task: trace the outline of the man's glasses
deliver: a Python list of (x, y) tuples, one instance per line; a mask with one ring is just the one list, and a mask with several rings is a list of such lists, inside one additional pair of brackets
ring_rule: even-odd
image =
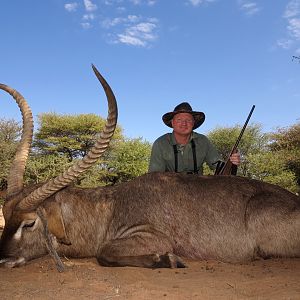
[(189, 124), (193, 124), (194, 122), (194, 120), (192, 119), (185, 119), (177, 118), (179, 119), (174, 119), (175, 122), (179, 124), (179, 123), (183, 124), (184, 123)]

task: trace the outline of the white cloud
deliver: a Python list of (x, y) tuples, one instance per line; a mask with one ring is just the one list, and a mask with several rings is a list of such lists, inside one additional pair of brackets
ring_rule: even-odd
[(279, 46), (281, 48), (286, 49), (290, 49), (293, 43), (293, 41), (289, 39), (281, 39), (277, 40), (277, 46)]
[(91, 13), (89, 14), (84, 14), (82, 18), (84, 20), (91, 20), (91, 21), (95, 19), (95, 15)]
[[(83, 0), (83, 5), (81, 7), (82, 16), (80, 21), (80, 25), (82, 28), (87, 30), (93, 27), (97, 28), (95, 20), (101, 20), (98, 24), (102, 27), (104, 34), (109, 40), (109, 42), (144, 47), (148, 47), (158, 38), (158, 20), (155, 18), (146, 18), (142, 16), (131, 14), (125, 15), (126, 9), (121, 5), (125, 4), (125, 0), (102, 0), (98, 2), (94, 0)], [(157, 0), (127, 0), (127, 4), (129, 2), (134, 5), (146, 5), (151, 6), (156, 4)], [(65, 7), (70, 11), (76, 9), (78, 4), (74, 2), (75, 3), (70, 3)], [(101, 3), (103, 9), (101, 13), (96, 12), (98, 8), (96, 4)], [(105, 18), (105, 12), (107, 11), (112, 12), (110, 17)], [(214, 0), (203, 0), (206, 1), (216, 1)]]
[(189, 0), (189, 1), (193, 6), (197, 6), (203, 2), (202, 0)]
[(148, 44), (158, 38), (156, 32), (157, 26), (155, 23), (147, 22), (140, 22), (140, 23), (127, 27), (123, 33), (121, 33), (117, 34), (115, 41), (117, 43), (122, 43), (131, 45), (145, 47), (150, 45)]
[(115, 42), (118, 42), (126, 44), (135, 46), (139, 46), (143, 47), (146, 46), (145, 42), (144, 42), (140, 39), (138, 37), (134, 37), (129, 35), (123, 34), (118, 34), (118, 41)]
[(189, 3), (194, 6), (199, 6), (201, 4), (213, 2), (217, 1), (215, 0), (188, 0), (188, 4)]
[(288, 20), (288, 24), (287, 29), (290, 35), (297, 40), (300, 40), (300, 18), (293, 18)]
[(127, 19), (131, 22), (134, 23), (134, 22), (138, 22), (140, 19), (141, 18), (135, 15), (128, 15)]
[(300, 0), (292, 0), (287, 4), (283, 17), (286, 18), (288, 23), (287, 28), (288, 34), (293, 38), (297, 40), (300, 40)]
[(156, 0), (148, 0), (148, 3), (146, 3), (150, 6), (152, 6), (156, 4)]
[(146, 36), (147, 39), (151, 39), (154, 37), (152, 33), (153, 31), (156, 27), (156, 25), (152, 23), (140, 23), (127, 29), (127, 31), (130, 35), (134, 36), (138, 36), (142, 34)]
[(92, 3), (92, 1), (90, 0), (83, 0), (84, 2), (84, 4), (86, 11), (90, 11), (89, 12), (97, 10), (97, 5)]
[(300, 0), (291, 0), (287, 5), (285, 10), (283, 14), (283, 19), (284, 17), (287, 21), (286, 29), (288, 38), (282, 39), (278, 41), (277, 40), (277, 45), (281, 48), (286, 49), (290, 49), (295, 45), (298, 49), (295, 50), (297, 54), (299, 49), (300, 35)]
[(124, 22), (127, 19), (122, 18), (118, 18), (120, 17), (112, 19), (107, 18), (101, 22), (101, 24), (103, 27), (109, 29), (107, 28), (113, 27)]
[(114, 1), (112, 0), (105, 0), (104, 3), (106, 5), (113, 5), (114, 3)]
[(105, 5), (117, 5), (122, 3), (126, 1), (122, 0), (102, 0), (102, 3), (103, 1)]
[(78, 6), (78, 3), (74, 2), (72, 3), (68, 3), (64, 5), (65, 9), (70, 12), (76, 11)]
[(143, 0), (145, 1), (141, 0), (130, 0), (130, 2), (131, 2), (135, 5), (140, 5), (145, 4), (151, 6), (153, 6), (156, 2), (158, 0)]
[(106, 19), (101, 22), (103, 23), (101, 23), (103, 27), (108, 28), (116, 26), (121, 24), (126, 26), (126, 24), (135, 23), (137, 23), (141, 18), (135, 15), (129, 15), (126, 17), (117, 17), (112, 19), (106, 18)]
[(87, 29), (89, 29), (93, 26), (88, 22), (82, 22), (81, 24), (82, 28)]
[(149, 46), (151, 42), (157, 39), (158, 21), (156, 18), (148, 18), (146, 19), (140, 16), (134, 15), (129, 15), (125, 17), (118, 17), (111, 19), (107, 18), (101, 22), (102, 27), (110, 31), (107, 35), (112, 43), (122, 43), (124, 44), (145, 47)]
[(238, 0), (238, 4), (240, 9), (246, 13), (248, 15), (253, 15), (259, 12), (260, 10), (256, 2), (245, 0)]
[(126, 10), (126, 8), (122, 6), (120, 6), (115, 9), (119, 12), (117, 13), (124, 13)]
[(287, 4), (286, 9), (284, 13), (284, 17), (287, 18), (292, 18), (298, 15), (299, 15), (300, 11), (300, 1), (298, 0), (292, 0)]

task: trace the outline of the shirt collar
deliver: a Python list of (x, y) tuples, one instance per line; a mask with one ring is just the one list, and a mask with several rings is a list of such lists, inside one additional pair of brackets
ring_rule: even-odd
[[(176, 141), (174, 134), (174, 130), (171, 134), (171, 141), (172, 145), (176, 145), (177, 144)], [(192, 131), (189, 141), (189, 142), (193, 139), (195, 138), (194, 132)]]

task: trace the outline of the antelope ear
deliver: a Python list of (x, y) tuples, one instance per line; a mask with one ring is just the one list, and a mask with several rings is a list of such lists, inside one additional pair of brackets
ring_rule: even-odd
[(68, 238), (66, 233), (65, 228), (63, 217), (61, 210), (60, 204), (59, 204), (55, 202), (47, 202), (44, 207), (46, 211), (47, 216), (48, 228), (51, 233), (57, 238), (58, 242), (59, 242), (66, 245), (71, 245), (71, 243)]

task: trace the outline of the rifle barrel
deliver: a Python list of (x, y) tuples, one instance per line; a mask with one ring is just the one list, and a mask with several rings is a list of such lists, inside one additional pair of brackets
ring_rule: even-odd
[(234, 167), (236, 168), (235, 172), (236, 174), (237, 166), (235, 166), (230, 162), (230, 158), (231, 156), (236, 150), (242, 137), (245, 130), (253, 112), (255, 108), (255, 105), (253, 105), (249, 114), (246, 120), (237, 140), (236, 140), (235, 144), (232, 149), (228, 158), (219, 171), (217, 170), (216, 169), (215, 175), (230, 175), (231, 173), (232, 168)]
[(236, 149), (242, 137), (247, 126), (253, 112), (255, 108), (255, 105), (253, 105), (249, 114), (244, 125), (234, 146), (231, 151), (230, 156), (231, 156)]

